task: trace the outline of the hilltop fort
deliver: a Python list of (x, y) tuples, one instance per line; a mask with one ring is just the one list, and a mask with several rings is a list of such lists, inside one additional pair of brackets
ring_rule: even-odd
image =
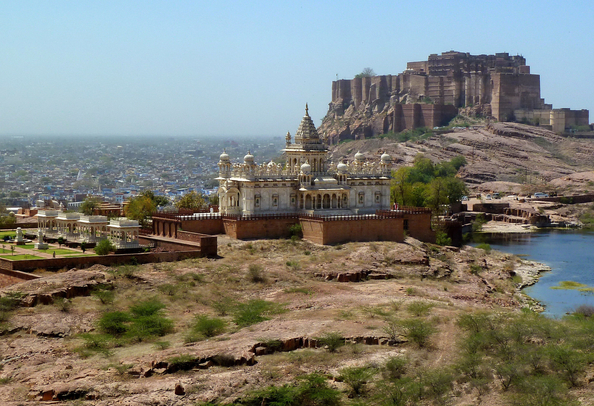
[(472, 55), (468, 53), (451, 51), (440, 54), (431, 54), (426, 61), (407, 62), (407, 70), (397, 75), (365, 76), (347, 80), (337, 80), (332, 83), (332, 101), (320, 129), (332, 144), (344, 139), (360, 139), (390, 132), (398, 132), (408, 129), (443, 126), (460, 113), (482, 116), (499, 121), (518, 121), (543, 126), (556, 132), (562, 132), (571, 127), (587, 126), (589, 122), (589, 110), (555, 109), (540, 96), (540, 76), (531, 73), (524, 57), (501, 52), (494, 55)]

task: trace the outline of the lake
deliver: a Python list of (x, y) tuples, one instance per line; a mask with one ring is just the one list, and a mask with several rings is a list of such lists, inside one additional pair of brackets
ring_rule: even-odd
[(560, 281), (574, 281), (594, 287), (594, 231), (555, 230), (526, 234), (508, 234), (498, 235), (494, 234), (487, 237), (487, 241), (493, 249), (522, 256), (527, 259), (543, 263), (551, 267), (553, 271), (544, 273), (536, 284), (525, 289), (524, 292), (547, 307), (544, 314), (555, 318), (562, 317), (565, 313), (570, 312), (582, 304), (594, 305), (594, 295), (582, 293), (577, 290), (567, 290), (551, 289), (551, 287), (558, 286)]

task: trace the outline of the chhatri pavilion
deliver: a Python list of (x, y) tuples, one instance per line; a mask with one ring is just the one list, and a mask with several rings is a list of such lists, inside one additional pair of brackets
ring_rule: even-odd
[(360, 152), (354, 155), (354, 159), (347, 163), (332, 163), (328, 161), (328, 149), (323, 139), (321, 139), (310, 116), (306, 104), (305, 113), (292, 142), (290, 132), (286, 136), (286, 146), (283, 150), (286, 160), (285, 165), (272, 162), (257, 165), (253, 155), (248, 152), (243, 163), (232, 163), (226, 153), (221, 154), (219, 164), (219, 211), (225, 215), (253, 215), (283, 213), (301, 213), (325, 215), (345, 215), (374, 213), (378, 210), (390, 210), (391, 157), (385, 152), (376, 162), (368, 162)]

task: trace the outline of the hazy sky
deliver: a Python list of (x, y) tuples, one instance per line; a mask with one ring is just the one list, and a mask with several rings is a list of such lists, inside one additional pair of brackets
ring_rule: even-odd
[(407, 61), (425, 60), (429, 54), (455, 50), (474, 54), (504, 52), (524, 55), (534, 74), (541, 74), (541, 96), (555, 107), (588, 108), (594, 115), (594, 7), (590, 1), (358, 1), (147, 1), (51, 1), (3, 0), (0, 6), (0, 135), (19, 134), (129, 135), (152, 134), (187, 135), (284, 135), (288, 129), (294, 135), (308, 101), (314, 123), (319, 126), (331, 100), (331, 82), (337, 78), (349, 79), (368, 66), (378, 74), (397, 74), (405, 70)]

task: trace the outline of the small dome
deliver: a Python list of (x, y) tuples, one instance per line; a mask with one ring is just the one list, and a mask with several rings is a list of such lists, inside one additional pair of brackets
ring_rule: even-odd
[(391, 161), (391, 157), (388, 153), (384, 152), (381, 156), (381, 161), (383, 162), (387, 162)]
[(267, 165), (268, 168), (272, 168), (276, 165), (275, 164), (272, 159)]
[(226, 162), (224, 161), (229, 161), (229, 155), (224, 151), (220, 156), (220, 161)]
[(355, 160), (359, 161), (363, 161), (365, 158), (363, 154), (360, 151), (355, 154)]
[(254, 161), (254, 157), (248, 150), (248, 152), (244, 157), (244, 162), (247, 163), (253, 163)]
[(346, 164), (342, 163), (339, 163), (337, 166), (337, 168), (338, 172), (343, 173), (345, 173), (346, 172), (348, 168)]
[(310, 173), (311, 169), (310, 163), (306, 162), (305, 163), (301, 165), (301, 172), (306, 173)]

